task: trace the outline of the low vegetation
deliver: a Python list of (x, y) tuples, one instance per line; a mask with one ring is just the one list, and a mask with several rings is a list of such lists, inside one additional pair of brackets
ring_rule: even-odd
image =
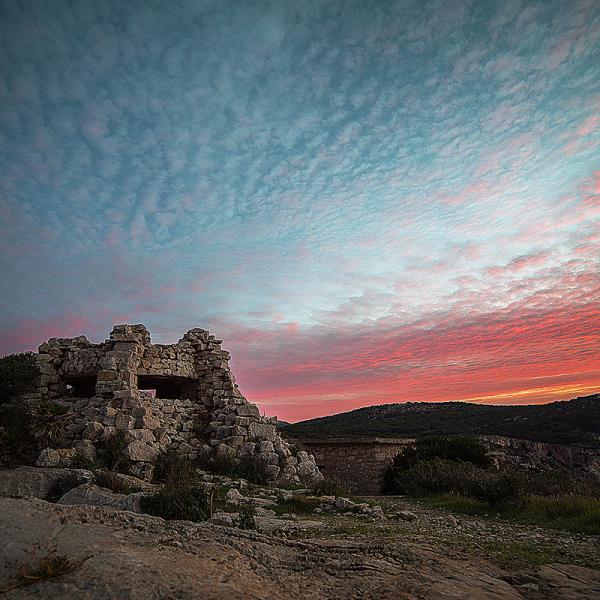
[(49, 550), (43, 551), (39, 543), (36, 543), (26, 551), (27, 558), (27, 562), (16, 566), (16, 581), (4, 588), (0, 589), (0, 593), (5, 593), (9, 591), (43, 581), (54, 579), (65, 575), (72, 572), (80, 566), (81, 561), (65, 555), (58, 554), (55, 546)]
[(197, 465), (201, 468), (215, 474), (231, 477), (240, 477), (256, 485), (265, 485), (269, 480), (268, 465), (263, 461), (254, 456), (247, 456), (243, 457), (239, 460), (226, 456), (219, 456), (197, 461)]
[(439, 496), (423, 497), (418, 500), (428, 506), (445, 509), (460, 514), (485, 517), (499, 517), (524, 524), (533, 525), (549, 528), (594, 535), (600, 534), (600, 499), (591, 497), (567, 496), (544, 497), (540, 496), (524, 496), (518, 504), (504, 504), (492, 509), (489, 504), (472, 498), (454, 494), (447, 494)]
[(249, 530), (257, 530), (258, 526), (256, 520), (256, 510), (254, 506), (248, 504), (246, 505), (242, 505), (239, 509), (238, 516), (234, 520), (234, 526), (240, 529)]
[(327, 496), (346, 497), (352, 495), (347, 485), (340, 480), (334, 477), (327, 477), (313, 486), (312, 491), (315, 496)]
[(186, 485), (172, 486), (166, 486), (151, 494), (146, 495), (141, 498), (141, 508), (145, 513), (166, 519), (195, 521), (199, 522), (207, 520), (212, 516), (213, 494), (200, 485), (191, 483)]
[(197, 468), (193, 461), (188, 458), (181, 455), (174, 450), (170, 450), (159, 456), (155, 463), (154, 474), (154, 478), (156, 482), (162, 483), (173, 486), (182, 485), (193, 480), (196, 475)]
[(0, 404), (6, 403), (18, 395), (34, 391), (40, 372), (35, 353), (29, 352), (26, 353), (14, 354), (6, 356), (0, 358)]
[(315, 509), (321, 505), (321, 501), (317, 498), (303, 495), (296, 495), (289, 497), (279, 496), (277, 505), (273, 507), (273, 509), (277, 515), (290, 514), (304, 515), (313, 513)]
[(408, 446), (397, 457), (386, 475), (386, 489), (388, 493), (400, 494), (429, 499), (425, 501), (432, 505), (440, 506), (463, 514), (482, 515), (497, 515), (521, 522), (585, 533), (600, 533), (600, 492), (597, 481), (559, 472), (536, 472), (500, 470), (493, 467), (485, 455), (485, 449), (476, 440), (439, 438), (428, 438)]
[(127, 456), (126, 450), (128, 443), (127, 438), (121, 433), (117, 433), (102, 440), (98, 445), (98, 461), (100, 465), (108, 470), (123, 473), (128, 473), (132, 461)]

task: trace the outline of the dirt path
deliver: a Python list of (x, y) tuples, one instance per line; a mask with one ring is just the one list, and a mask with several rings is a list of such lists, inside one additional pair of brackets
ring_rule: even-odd
[[(0, 503), (0, 538), (3, 554), (0, 576), (1, 598), (22, 599), (103, 599), (152, 600), (160, 598), (221, 599), (250, 598), (287, 599), (291, 598), (432, 599), (455, 598), (492, 599), (542, 598), (574, 600), (600, 597), (600, 572), (574, 566), (551, 566), (537, 567), (517, 578), (490, 562), (457, 554), (449, 557), (445, 547), (412, 538), (377, 536), (311, 541), (290, 541), (259, 534), (188, 522), (165, 522), (157, 518), (103, 508), (58, 506), (40, 500), (1, 498)], [(32, 565), (32, 559), (24, 552), (40, 541), (45, 551), (56, 545), (56, 553), (75, 559), (79, 564), (75, 570), (58, 578), (18, 587), (17, 570)]]

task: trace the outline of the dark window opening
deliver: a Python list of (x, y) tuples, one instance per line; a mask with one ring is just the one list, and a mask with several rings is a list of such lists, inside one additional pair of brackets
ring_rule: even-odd
[(79, 398), (89, 398), (95, 395), (96, 380), (98, 380), (94, 374), (90, 376), (74, 376), (66, 378), (65, 382), (66, 384), (67, 393), (71, 396)]
[(138, 390), (149, 393), (154, 397), (162, 399), (184, 399), (193, 397), (192, 392), (195, 381), (184, 377), (165, 376), (138, 375)]

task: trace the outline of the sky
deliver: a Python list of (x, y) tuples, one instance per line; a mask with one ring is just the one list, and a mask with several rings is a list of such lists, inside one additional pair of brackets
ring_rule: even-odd
[(600, 392), (600, 3), (595, 0), (327, 1), (26, 1), (2, 0), (0, 12), (0, 354), (30, 350), (49, 337), (85, 334), (94, 342), (106, 339), (113, 323), (145, 323), (157, 343), (175, 343), (189, 328), (204, 327), (223, 341), (242, 392), (268, 414), (293, 421), (389, 402), (462, 400), (485, 403), (540, 403)]

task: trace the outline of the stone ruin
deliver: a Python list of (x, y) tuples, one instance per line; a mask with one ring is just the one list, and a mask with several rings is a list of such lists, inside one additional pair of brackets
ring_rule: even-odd
[(175, 344), (152, 344), (149, 332), (144, 325), (115, 325), (106, 342), (93, 345), (84, 335), (73, 338), (52, 338), (40, 345), (38, 357), (41, 372), (38, 390), (28, 398), (30, 402), (51, 401), (69, 406), (70, 412), (64, 437), (66, 450), (44, 450), (38, 461), (39, 466), (63, 466), (77, 452), (93, 456), (102, 441), (116, 434), (121, 434), (127, 443), (125, 452), (132, 463), (131, 473), (146, 480), (152, 478), (153, 464), (158, 456), (170, 449), (192, 459), (228, 458), (238, 461), (243, 457), (253, 457), (265, 463), (271, 480), (278, 484), (309, 483), (323, 479), (312, 456), (288, 444), (277, 432), (277, 419), (261, 416), (257, 406), (247, 401), (239, 390), (229, 366), (230, 354), (221, 348), (222, 341), (202, 329), (191, 329)]

